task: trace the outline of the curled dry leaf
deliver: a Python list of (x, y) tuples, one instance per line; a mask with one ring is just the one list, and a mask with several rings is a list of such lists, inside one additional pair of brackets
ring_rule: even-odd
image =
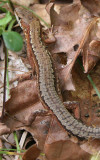
[(100, 59), (100, 41), (96, 40), (92, 40), (89, 44), (89, 46), (90, 47), (86, 48), (83, 49), (83, 53), (86, 52), (86, 56), (84, 53), (83, 58), (83, 62), (85, 73), (86, 73), (94, 68), (94, 67)]

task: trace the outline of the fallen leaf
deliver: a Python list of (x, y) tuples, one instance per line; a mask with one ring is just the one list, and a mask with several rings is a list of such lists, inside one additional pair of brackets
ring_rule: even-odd
[(37, 89), (37, 84), (36, 80), (32, 81), (34, 80), (28, 80), (26, 81), (25, 81), (21, 83), (19, 83), (19, 84), (16, 88), (12, 89), (11, 88), (10, 95), (11, 93), (11, 98), (7, 101), (6, 105), (6, 109), (7, 113), (11, 113), (9, 114), (11, 115), (24, 109), (30, 107), (31, 104), (34, 104), (38, 102), (39, 100)]
[(10, 128), (3, 123), (0, 123), (0, 135), (6, 134), (10, 132)]
[(27, 150), (23, 156), (23, 160), (36, 160), (40, 153), (40, 150), (36, 147), (38, 146), (34, 145), (32, 146)]

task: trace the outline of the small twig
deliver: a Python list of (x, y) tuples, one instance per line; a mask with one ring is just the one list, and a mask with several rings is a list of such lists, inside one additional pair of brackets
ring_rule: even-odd
[(1, 122), (3, 120), (5, 107), (6, 95), (6, 81), (7, 67), (7, 48), (6, 47), (4, 48), (5, 52), (5, 65), (4, 78), (4, 86), (3, 99), (3, 106), (1, 118)]
[(4, 136), (0, 136), (0, 139), (5, 142), (9, 144), (14, 147), (16, 147), (16, 145), (11, 143), (12, 142), (9, 142), (7, 138), (3, 135)]

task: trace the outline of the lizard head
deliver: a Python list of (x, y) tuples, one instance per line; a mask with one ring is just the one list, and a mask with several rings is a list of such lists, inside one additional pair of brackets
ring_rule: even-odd
[(20, 26), (21, 26), (21, 20), (25, 20), (23, 21), (28, 24), (33, 20), (34, 20), (35, 17), (34, 17), (33, 13), (26, 9), (21, 7), (17, 7), (19, 8), (16, 8), (14, 12), (17, 20)]

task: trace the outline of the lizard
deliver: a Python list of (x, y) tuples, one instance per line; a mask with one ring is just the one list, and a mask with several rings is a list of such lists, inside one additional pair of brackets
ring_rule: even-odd
[(99, 139), (100, 137), (100, 128), (98, 127), (88, 126), (79, 121), (72, 116), (70, 112), (66, 109), (61, 99), (60, 99), (55, 87), (55, 72), (52, 61), (51, 54), (46, 48), (41, 39), (41, 27), (39, 19), (26, 9), (20, 7), (15, 9), (15, 14), (18, 21), (23, 30), (25, 35), (27, 34), (26, 31), (27, 29), (29, 34), (30, 39), (30, 43), (32, 48), (33, 54), (35, 61), (34, 60), (37, 74), (38, 86), (39, 90), (39, 94), (44, 104), (46, 104), (53, 113), (64, 128), (67, 131), (80, 138), (84, 138), (87, 139), (91, 137), (91, 138), (95, 138)]

